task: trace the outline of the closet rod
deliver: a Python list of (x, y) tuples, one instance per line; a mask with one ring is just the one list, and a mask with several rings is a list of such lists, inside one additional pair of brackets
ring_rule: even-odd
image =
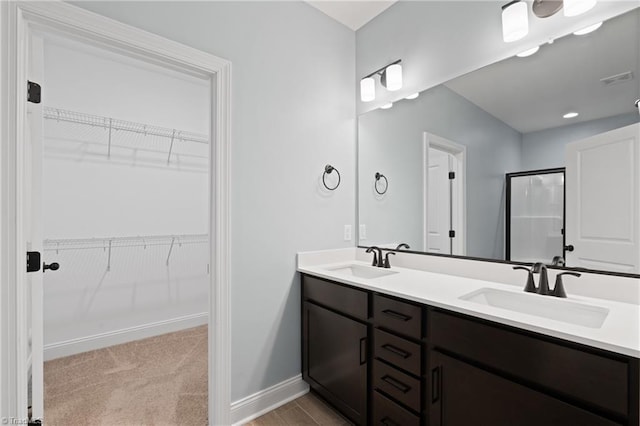
[(170, 139), (174, 138), (184, 141), (206, 144), (209, 144), (209, 138), (205, 135), (190, 132), (133, 122), (107, 117), (94, 115), (51, 107), (43, 107), (43, 117), (47, 119), (65, 122), (87, 125), (109, 129), (110, 133), (114, 130), (125, 131), (145, 135), (149, 135), (163, 137)]

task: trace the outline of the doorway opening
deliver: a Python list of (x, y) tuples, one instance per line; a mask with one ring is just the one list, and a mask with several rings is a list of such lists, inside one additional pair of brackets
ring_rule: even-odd
[[(99, 118), (89, 133), (105, 125), (105, 118), (110, 119), (111, 136), (131, 131), (113, 124), (142, 124), (147, 136), (158, 136), (154, 127), (169, 128), (174, 137), (164, 155), (164, 168), (180, 166), (186, 174), (188, 152), (182, 151), (175, 145), (181, 137), (172, 132), (182, 130), (177, 126), (143, 120), (66, 107), (43, 105), (47, 95), (46, 80), (35, 71), (38, 59), (33, 56), (32, 44), (42, 32), (57, 34), (94, 47), (99, 46), (111, 52), (138, 59), (174, 72), (197, 76), (209, 82), (207, 93), (210, 119), (205, 133), (210, 139), (206, 149), (206, 206), (205, 233), (185, 231), (189, 235), (208, 235), (204, 243), (207, 261), (208, 323), (217, 325), (207, 327), (207, 392), (208, 423), (228, 424), (230, 415), (229, 242), (229, 214), (230, 62), (62, 2), (12, 2), (0, 4), (0, 31), (5, 42), (0, 47), (2, 70), (0, 79), (3, 101), (16, 107), (0, 109), (0, 128), (5, 142), (0, 147), (3, 184), (0, 188), (0, 230), (2, 234), (0, 257), (3, 273), (0, 277), (3, 293), (0, 303), (4, 321), (0, 336), (0, 354), (5, 361), (0, 366), (0, 407), (6, 416), (27, 421), (30, 402), (33, 406), (33, 418), (42, 417), (43, 314), (42, 305), (43, 269), (48, 276), (69, 268), (61, 263), (57, 272), (51, 260), (40, 261), (39, 255), (44, 252), (43, 229), (35, 226), (42, 209), (42, 190), (37, 184), (43, 170), (41, 151), (43, 121), (51, 120), (61, 124), (63, 115), (73, 112)], [(123, 232), (110, 235), (50, 238), (61, 254), (62, 240), (89, 239), (112, 242), (84, 251), (101, 250), (104, 270), (114, 271), (118, 243), (132, 242), (115, 238), (144, 239), (142, 250), (151, 248), (150, 231), (132, 236)], [(86, 169), (96, 170), (99, 163), (117, 159), (126, 151), (107, 138), (105, 144), (84, 144), (83, 149), (69, 147), (78, 142), (71, 137), (58, 147), (84, 161), (91, 158), (97, 162)], [(171, 237), (172, 241), (157, 245), (165, 250), (164, 267), (171, 266), (185, 251), (186, 239), (178, 240), (186, 234), (169, 233), (158, 235), (154, 231), (153, 236)], [(143, 154), (154, 156), (147, 145), (128, 151), (139, 163), (126, 172), (154, 169), (149, 163), (161, 161), (157, 158), (142, 160)], [(135, 258), (120, 251), (119, 268), (136, 263)], [(111, 216), (128, 216), (125, 207), (109, 211)], [(43, 103), (30, 104), (38, 99), (37, 81), (41, 82)], [(120, 193), (107, 195), (122, 196), (131, 188), (119, 185)], [(106, 160), (93, 155), (106, 147)], [(129, 293), (129, 301), (139, 301), (137, 291)], [(148, 213), (142, 221), (141, 230), (150, 220)], [(93, 92), (84, 90), (80, 96), (91, 97)], [(173, 292), (176, 300), (185, 294)], [(63, 343), (83, 343), (72, 339)], [(141, 247), (119, 247), (127, 250)], [(134, 217), (140, 212), (128, 212)], [(48, 252), (56, 252), (52, 245)], [(45, 111), (45, 106), (55, 109)]]
[(465, 255), (466, 251), (465, 173), (466, 167), (466, 147), (436, 135), (425, 132), (423, 136), (424, 216), (423, 246), (425, 252), (452, 255)]

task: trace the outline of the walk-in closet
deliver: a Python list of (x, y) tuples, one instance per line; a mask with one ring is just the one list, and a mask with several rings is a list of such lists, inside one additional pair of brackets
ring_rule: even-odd
[(209, 140), (211, 89), (208, 82), (194, 75), (75, 40), (43, 33), (34, 43), (34, 64), (41, 66), (42, 189), (41, 206), (42, 218), (43, 260), (50, 268), (44, 272), (43, 290), (45, 423), (49, 424), (92, 424), (98, 417), (105, 424), (133, 424), (133, 419), (144, 417), (151, 423), (160, 420), (174, 424), (206, 424), (207, 408), (207, 326), (209, 315)]

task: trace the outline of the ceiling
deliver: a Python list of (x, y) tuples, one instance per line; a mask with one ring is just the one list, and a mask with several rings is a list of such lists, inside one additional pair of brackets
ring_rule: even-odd
[[(596, 32), (582, 36), (569, 35), (557, 40), (552, 44), (544, 44), (536, 54), (525, 58), (513, 57), (483, 68), (449, 81), (445, 85), (500, 120), (522, 133), (545, 129), (627, 113), (637, 112), (633, 104), (640, 95), (640, 27), (640, 8), (607, 21)], [(630, 71), (634, 74), (633, 79), (606, 86), (601, 79)], [(561, 116), (571, 111), (579, 112), (579, 116), (572, 119), (565, 119)]]
[(341, 1), (321, 0), (311, 1), (307, 0), (307, 3), (339, 22), (351, 29), (356, 31), (396, 2), (398, 0), (383, 0), (375, 1), (363, 0)]

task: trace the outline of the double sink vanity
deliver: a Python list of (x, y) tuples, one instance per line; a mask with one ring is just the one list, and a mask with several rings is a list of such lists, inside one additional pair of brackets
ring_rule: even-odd
[[(447, 274), (430, 272), (428, 268), (372, 267), (363, 248), (298, 254), (298, 270), (302, 275), (302, 358), (303, 378), (316, 393), (356, 424), (415, 425), (640, 425), (640, 397), (640, 310), (638, 304), (569, 294), (566, 299), (523, 292), (525, 279), (512, 285)], [(393, 260), (420, 255), (398, 252)]]

